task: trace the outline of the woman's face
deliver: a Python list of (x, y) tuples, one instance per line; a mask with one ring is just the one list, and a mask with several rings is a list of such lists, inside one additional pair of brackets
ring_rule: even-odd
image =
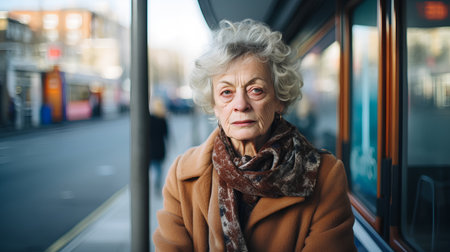
[(275, 112), (281, 112), (285, 106), (276, 97), (274, 88), (269, 68), (266, 64), (261, 62), (255, 57), (250, 55), (239, 58), (232, 62), (224, 74), (217, 75), (212, 78), (213, 85), (214, 107), (214, 112), (226, 135), (233, 140), (244, 141), (250, 141), (259, 147), (265, 142), (268, 131), (274, 119)]

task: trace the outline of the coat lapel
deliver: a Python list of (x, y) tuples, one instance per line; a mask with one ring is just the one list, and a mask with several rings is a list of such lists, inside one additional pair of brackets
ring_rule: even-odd
[(194, 184), (193, 190), (194, 204), (196, 204), (209, 228), (209, 241), (210, 251), (224, 251), (223, 232), (220, 217), (218, 202), (218, 175), (212, 166), (211, 157), (214, 140), (218, 133), (218, 129), (215, 129), (204, 143), (193, 151), (191, 158), (188, 160), (180, 160), (180, 162), (184, 162), (183, 170), (180, 174), (179, 179), (183, 180), (198, 179)]
[(187, 160), (182, 159), (180, 161), (182, 164), (178, 179), (183, 180), (198, 179), (194, 184), (193, 190), (193, 194), (195, 198), (194, 202), (195, 201), (206, 220), (208, 216), (208, 211), (211, 193), (212, 175), (212, 171), (213, 169), (211, 161), (212, 150), (213, 142), (218, 133), (217, 128), (208, 138), (203, 144), (196, 148), (192, 149), (192, 152)]
[(218, 189), (219, 181), (218, 183), (219, 178), (216, 170), (213, 168), (212, 175), (212, 180), (211, 195), (209, 204), (208, 217), (209, 232), (210, 246), (211, 251), (219, 251), (224, 250), (224, 239), (221, 220), (220, 217), (220, 213), (218, 201)]
[(224, 244), (222, 226), (220, 218), (219, 208), (218, 203), (218, 176), (217, 172), (213, 169), (212, 164), (206, 171), (206, 172), (200, 176), (195, 184), (193, 191), (196, 198), (195, 202), (200, 210), (204, 218), (207, 223), (209, 230), (209, 245), (211, 251), (224, 251)]
[(199, 208), (205, 218), (206, 221), (208, 217), (208, 210), (210, 202), (211, 192), (211, 178), (212, 166), (204, 172), (198, 179), (194, 186), (193, 192), (194, 197), (196, 197), (195, 203), (196, 201), (197, 203)]

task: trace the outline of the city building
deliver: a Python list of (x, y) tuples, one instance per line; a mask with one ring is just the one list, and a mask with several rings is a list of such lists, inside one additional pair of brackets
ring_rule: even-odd
[(129, 91), (129, 29), (110, 16), (82, 9), (66, 9), (62, 10), (18, 11), (2, 12), (0, 19), (0, 54), (2, 54), (0, 66), (0, 96), (1, 126), (13, 126), (18, 129), (67, 120), (79, 120), (118, 112), (123, 106), (127, 106)]

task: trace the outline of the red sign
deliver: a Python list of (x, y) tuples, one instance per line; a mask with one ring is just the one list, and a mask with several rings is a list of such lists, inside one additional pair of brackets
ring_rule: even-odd
[(448, 16), (448, 6), (444, 3), (440, 1), (425, 1), (421, 3), (417, 3), (417, 7), (420, 15), (424, 18), (428, 20), (443, 20), (447, 18)]
[(49, 46), (48, 53), (48, 58), (51, 59), (57, 59), (61, 57), (61, 49), (57, 46), (51, 46), (50, 48)]

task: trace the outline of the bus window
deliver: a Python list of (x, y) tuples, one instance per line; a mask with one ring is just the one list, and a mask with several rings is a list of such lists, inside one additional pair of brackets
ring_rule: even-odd
[(407, 57), (407, 85), (405, 89), (407, 100), (404, 104), (404, 114), (407, 123), (404, 128), (407, 132), (404, 136), (404, 152), (402, 176), (402, 215), (401, 225), (404, 237), (415, 248), (420, 251), (443, 251), (450, 246), (450, 239), (444, 239), (450, 237), (450, 218), (447, 214), (450, 210), (450, 140), (450, 80), (450, 1), (407, 1), (406, 11), (407, 21), (406, 35)]
[(378, 41), (377, 24), (377, 0), (364, 0), (354, 10), (351, 16), (352, 50), (351, 112), (350, 169), (351, 191), (374, 215), (376, 211), (377, 181), (377, 109), (378, 87), (378, 49), (379, 45)]
[(302, 89), (303, 95), (302, 99), (295, 105), (295, 110), (288, 114), (286, 118), (297, 126), (300, 132), (310, 141), (319, 148), (323, 148), (335, 154), (336, 146), (337, 124), (337, 109), (339, 60), (339, 44), (334, 40), (335, 36), (335, 32), (331, 32), (321, 41), (326, 43), (320, 43), (315, 47), (302, 59), (300, 69), (301, 69), (304, 85)]

